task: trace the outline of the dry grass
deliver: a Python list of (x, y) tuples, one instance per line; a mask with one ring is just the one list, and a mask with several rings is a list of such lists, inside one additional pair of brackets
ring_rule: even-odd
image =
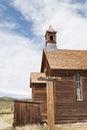
[[(13, 122), (13, 102), (10, 102), (0, 101), (0, 130), (13, 130), (12, 126)], [(10, 127), (10, 128), (9, 129), (9, 127)]]
[(12, 124), (13, 122), (13, 114), (8, 114), (10, 115), (6, 114), (4, 116), (3, 114), (3, 119), (4, 121)]

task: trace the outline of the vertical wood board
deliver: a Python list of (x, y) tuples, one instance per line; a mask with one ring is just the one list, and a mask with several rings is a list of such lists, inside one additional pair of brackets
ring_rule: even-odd
[(55, 126), (54, 113), (54, 101), (53, 88), (53, 81), (48, 81), (47, 84), (47, 111), (48, 125), (48, 130), (55, 130)]

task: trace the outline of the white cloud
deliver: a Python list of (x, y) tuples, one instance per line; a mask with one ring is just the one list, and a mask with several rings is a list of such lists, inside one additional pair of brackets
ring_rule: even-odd
[(40, 70), (39, 65), (40, 67), (40, 60), (38, 59), (41, 59), (40, 52), (37, 52), (35, 48), (35, 44), (31, 41), (28, 39), (24, 37), (18, 36), (17, 35), (5, 32), (1, 32), (0, 30), (0, 87), (0, 92), (2, 92), (2, 87), (3, 89), (3, 93), (14, 93), (18, 95), (19, 92), (19, 98), (21, 94), (22, 95), (26, 95), (25, 98), (29, 96), (27, 95), (31, 95), (31, 89), (29, 89), (29, 76), (31, 71), (38, 71)]
[(4, 21), (0, 23), (0, 29), (7, 30), (9, 30), (17, 28), (17, 24), (12, 22)]
[(33, 27), (32, 29), (34, 34), (39, 36), (43, 36), (46, 30), (50, 24), (58, 31), (58, 46), (59, 48), (82, 49), (87, 49), (87, 44), (86, 46), (87, 40), (87, 36), (86, 38), (87, 30), (87, 18), (84, 17), (84, 18), (79, 15), (76, 13), (77, 9), (80, 9), (86, 16), (87, 2), (83, 3), (84, 4), (78, 3), (71, 4), (70, 0), (44, 0), (43, 2), (39, 0), (33, 1), (35, 0), (30, 1), (26, 0), (25, 1), (21, 0), (14, 0), (12, 4), (16, 9), (20, 11), (25, 18), (25, 19), (30, 20), (33, 22)]
[(85, 19), (80, 18), (82, 17), (74, 17), (76, 16), (72, 17), (72, 18), (69, 22), (67, 26), (65, 27), (63, 31), (60, 32), (60, 37), (59, 41), (61, 44), (61, 48), (76, 49), (78, 49), (83, 50), (81, 49), (85, 50), (86, 49), (87, 51), (87, 36), (86, 38), (87, 30), (87, 20)]

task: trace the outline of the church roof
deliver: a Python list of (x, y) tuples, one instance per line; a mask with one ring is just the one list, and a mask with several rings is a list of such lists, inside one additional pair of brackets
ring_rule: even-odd
[(55, 51), (49, 52), (45, 50), (47, 49), (44, 49), (44, 53), (46, 57), (48, 62), (51, 69), (81, 69), (85, 70), (86, 69), (87, 71), (87, 51), (85, 50), (66, 50), (58, 49)]

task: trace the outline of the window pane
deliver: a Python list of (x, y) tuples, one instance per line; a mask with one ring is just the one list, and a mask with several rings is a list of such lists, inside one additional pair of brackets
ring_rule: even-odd
[(77, 101), (82, 101), (83, 99), (82, 92), (82, 88), (80, 78), (80, 74), (76, 74), (76, 95)]

